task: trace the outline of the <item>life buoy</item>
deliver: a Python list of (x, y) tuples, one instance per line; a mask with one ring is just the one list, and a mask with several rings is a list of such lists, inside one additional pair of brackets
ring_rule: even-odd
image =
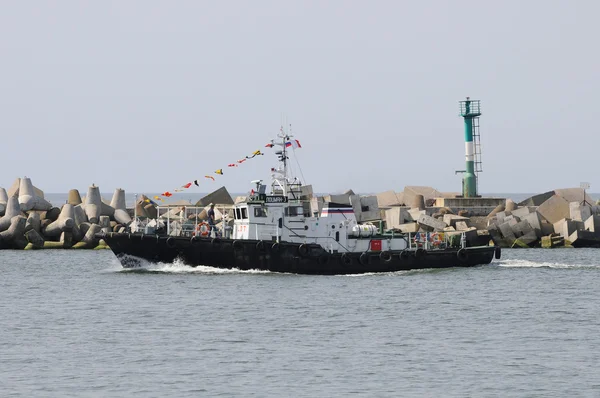
[(352, 264), (352, 257), (347, 253), (343, 253), (340, 258), (341, 263), (346, 266), (348, 266)]
[(175, 239), (172, 237), (168, 237), (166, 241), (166, 246), (169, 248), (175, 248), (176, 244)]
[(468, 253), (465, 248), (460, 248), (457, 253), (457, 257), (460, 261), (464, 261), (468, 260)]
[(259, 241), (258, 241), (256, 245), (256, 249), (261, 252), (264, 252), (265, 250), (265, 242), (261, 240)]
[(305, 257), (308, 255), (309, 251), (308, 246), (305, 244), (301, 244), (298, 248), (298, 252), (300, 256)]
[(385, 263), (389, 263), (392, 259), (392, 256), (390, 252), (388, 251), (382, 251), (379, 256), (381, 261)]
[(407, 250), (403, 250), (400, 254), (400, 258), (404, 260), (408, 259), (410, 256), (410, 252)]
[(498, 245), (495, 249), (494, 253), (495, 259), (500, 259), (501, 257), (501, 249)]
[(207, 237), (210, 233), (210, 227), (208, 223), (207, 222), (203, 222), (201, 223), (196, 225), (194, 235), (199, 235), (203, 237)]
[(359, 258), (359, 262), (363, 265), (365, 266), (369, 265), (370, 259), (369, 254), (366, 252), (362, 252)]

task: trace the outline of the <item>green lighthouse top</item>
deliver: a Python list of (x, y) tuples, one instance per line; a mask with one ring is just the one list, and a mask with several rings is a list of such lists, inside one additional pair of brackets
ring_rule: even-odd
[(481, 115), (480, 108), (480, 100), (471, 100), (468, 96), (465, 101), (459, 101), (460, 111), (460, 116), (465, 117), (476, 117)]

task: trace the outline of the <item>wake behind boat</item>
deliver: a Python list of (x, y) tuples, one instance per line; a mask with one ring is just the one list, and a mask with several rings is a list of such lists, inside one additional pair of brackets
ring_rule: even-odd
[[(489, 264), (494, 257), (500, 258), (500, 248), (466, 240), (464, 234), (448, 234), (431, 232), (407, 233), (387, 232), (379, 225), (358, 222), (351, 204), (327, 202), (319, 214), (312, 214), (298, 179), (289, 177), (287, 166), (288, 154), (287, 145), (292, 137), (282, 131), (272, 143), (281, 166), (272, 170), (271, 192), (267, 194), (261, 180), (252, 181), (255, 185), (247, 199), (223, 211), (224, 218), (221, 229), (211, 228), (199, 216), (204, 209), (190, 206), (162, 211), (159, 206), (159, 216), (156, 220), (134, 221), (125, 232), (100, 234), (125, 268), (139, 266), (139, 260), (170, 263), (178, 259), (191, 266), (205, 265), (220, 268), (252, 269), (288, 273), (323, 275), (375, 273), (434, 268), (467, 267)], [(231, 227), (226, 227), (228, 213), (233, 219)]]

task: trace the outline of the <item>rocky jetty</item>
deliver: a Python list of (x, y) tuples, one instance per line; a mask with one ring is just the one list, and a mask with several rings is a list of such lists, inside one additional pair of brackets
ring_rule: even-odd
[(0, 249), (89, 248), (107, 248), (96, 236), (96, 232), (111, 231), (118, 226), (121, 228), (133, 221), (126, 207), (124, 189), (116, 189), (110, 204), (105, 203), (100, 196), (99, 187), (93, 185), (89, 187), (86, 197), (82, 200), (78, 190), (74, 189), (69, 192), (67, 203), (58, 208), (54, 206), (44, 198), (44, 193), (33, 185), (30, 179), (26, 177), (18, 180), (7, 190), (0, 188)]

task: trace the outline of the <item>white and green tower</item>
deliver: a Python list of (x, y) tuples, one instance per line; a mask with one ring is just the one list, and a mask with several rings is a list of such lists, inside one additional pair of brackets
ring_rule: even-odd
[(457, 172), (463, 173), (462, 193), (463, 197), (468, 198), (478, 197), (478, 173), (482, 171), (481, 164), (481, 154), (479, 130), (480, 100), (471, 100), (468, 96), (465, 101), (460, 101), (460, 116), (464, 118), (465, 144), (465, 153), (466, 169)]

